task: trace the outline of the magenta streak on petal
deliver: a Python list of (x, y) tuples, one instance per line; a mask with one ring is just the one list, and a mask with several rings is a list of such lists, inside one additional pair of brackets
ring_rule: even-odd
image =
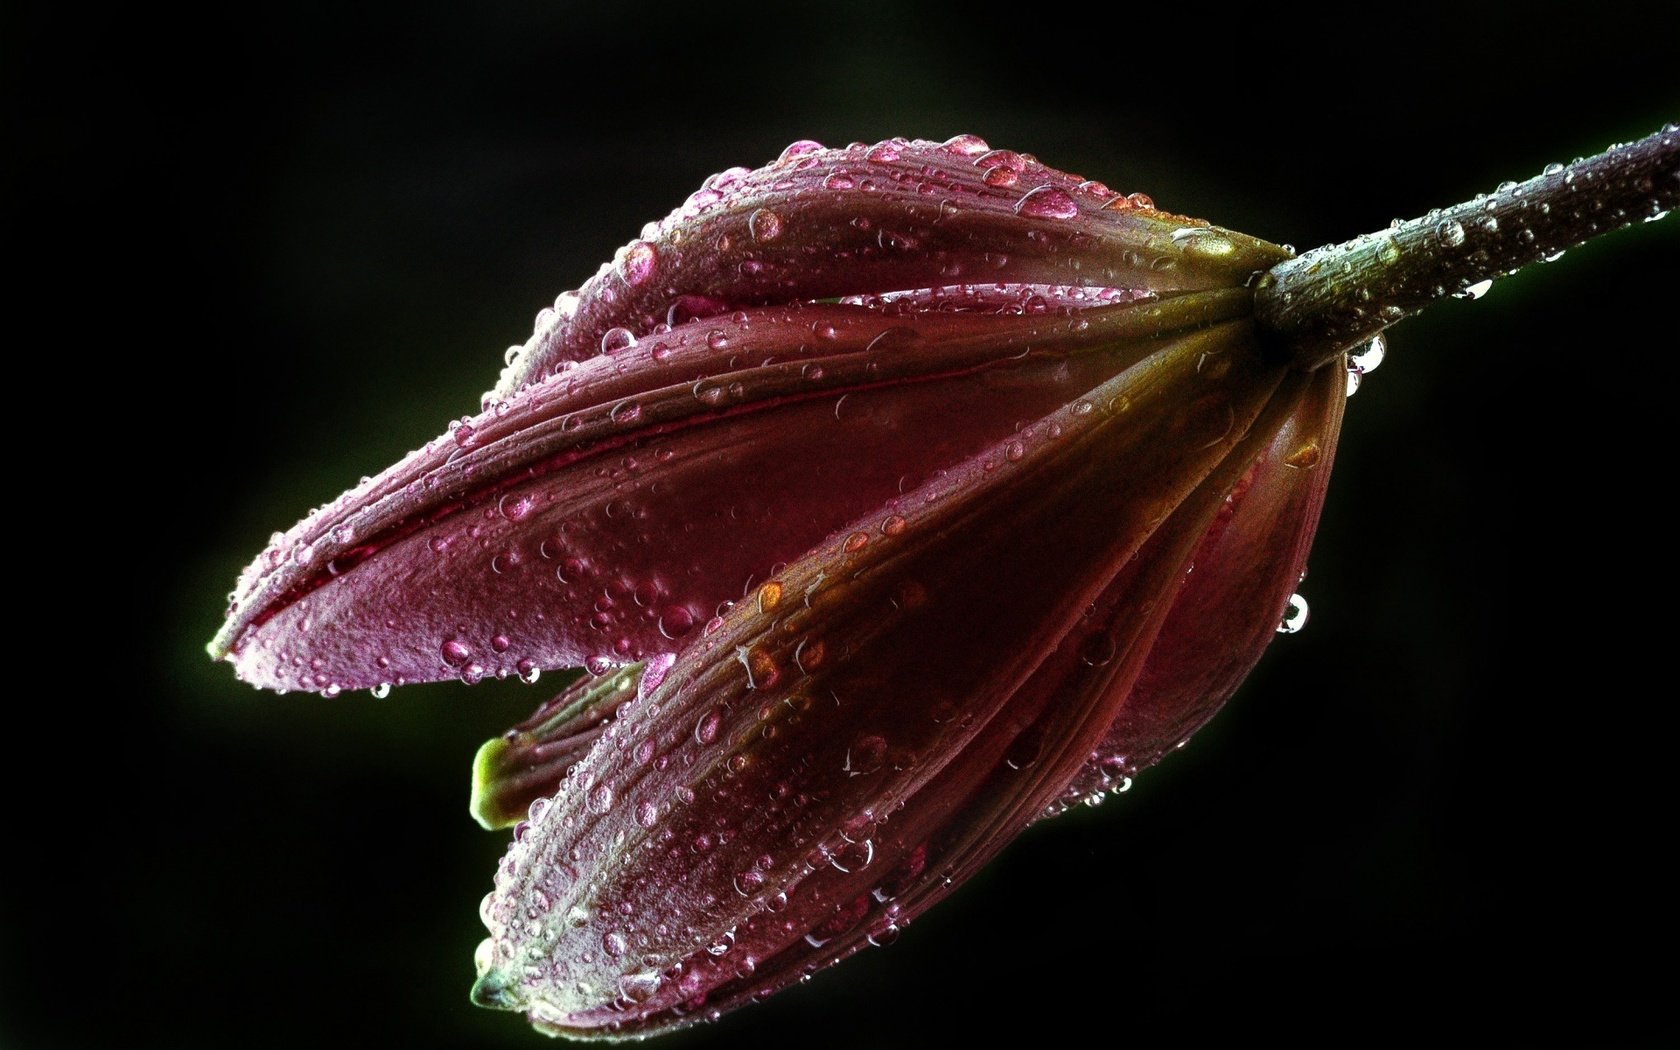
[(246, 679), (271, 688), (328, 690), (603, 662), (627, 662), (671, 650), (726, 602), (836, 526), (1116, 372), (1147, 349), (1149, 336), (1247, 314), (1248, 294), (1240, 289), (1023, 318), (931, 313), (888, 317), (864, 307), (833, 305), (749, 312), (684, 328), (575, 367), (458, 428), (301, 523), (247, 570), (219, 644)]

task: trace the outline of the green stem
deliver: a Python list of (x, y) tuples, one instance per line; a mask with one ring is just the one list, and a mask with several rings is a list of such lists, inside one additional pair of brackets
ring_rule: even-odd
[(1256, 288), (1256, 317), (1262, 333), (1299, 369), (1318, 369), (1368, 341), (1390, 325), (1449, 295), (1475, 294), (1478, 284), (1508, 275), (1535, 261), (1552, 258), (1598, 235), (1636, 222), (1656, 220), (1680, 204), (1680, 127), (1670, 123), (1655, 134), (1565, 166), (1553, 165), (1527, 182), (1503, 184), (1496, 192), (1340, 244), (1320, 248), (1272, 267)]

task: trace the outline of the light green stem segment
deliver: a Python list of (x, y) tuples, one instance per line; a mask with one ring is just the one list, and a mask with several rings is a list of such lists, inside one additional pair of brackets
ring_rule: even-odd
[(1299, 369), (1314, 370), (1369, 341), (1385, 328), (1443, 298), (1464, 293), (1539, 260), (1549, 259), (1598, 235), (1638, 222), (1659, 219), (1680, 203), (1680, 128), (1671, 123), (1651, 136), (1566, 165), (1549, 165), (1543, 173), (1522, 183), (1506, 183), (1491, 194), (1277, 264), (1256, 287), (1256, 320), (1264, 338)]

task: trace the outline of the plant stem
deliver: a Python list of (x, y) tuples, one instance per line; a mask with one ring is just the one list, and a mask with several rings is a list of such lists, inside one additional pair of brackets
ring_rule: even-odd
[(1655, 134), (1565, 166), (1550, 165), (1544, 173), (1521, 183), (1506, 183), (1493, 193), (1339, 244), (1317, 249), (1274, 266), (1256, 287), (1256, 317), (1262, 333), (1300, 370), (1317, 369), (1373, 338), (1385, 328), (1448, 295), (1477, 294), (1477, 284), (1508, 275), (1537, 260), (1549, 259), (1598, 235), (1643, 220), (1656, 220), (1680, 203), (1680, 127), (1670, 123)]

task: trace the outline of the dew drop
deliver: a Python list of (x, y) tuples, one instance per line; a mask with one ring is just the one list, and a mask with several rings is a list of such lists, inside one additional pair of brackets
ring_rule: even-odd
[(533, 508), (533, 503), (529, 496), (509, 494), (505, 494), (498, 500), (498, 511), (502, 517), (509, 521), (516, 522), (524, 520), (531, 512)]
[(763, 873), (755, 869), (751, 869), (737, 874), (734, 878), (733, 882), (735, 890), (742, 896), (749, 897), (761, 889), (765, 881)]
[(1284, 459), (1285, 464), (1296, 469), (1311, 469), (1319, 463), (1322, 457), (1322, 451), (1319, 444), (1315, 441), (1304, 444)]
[(873, 163), (891, 163), (900, 159), (901, 153), (896, 144), (891, 142), (881, 142), (869, 149), (864, 156), (866, 160)]
[(875, 734), (866, 734), (858, 737), (848, 750), (841, 770), (851, 776), (864, 775), (875, 772), (881, 768), (888, 747), (887, 742), (882, 736)]
[(1459, 222), (1452, 220), (1445, 220), (1437, 225), (1436, 232), (1441, 244), (1446, 247), (1457, 247), (1463, 244), (1465, 240), (1465, 231)]
[(620, 353), (633, 347), (638, 343), (634, 334), (629, 329), (621, 327), (614, 327), (607, 330), (602, 336), (599, 344), (601, 353), (606, 354)]
[(830, 855), (829, 861), (832, 867), (843, 873), (851, 873), (868, 867), (873, 862), (875, 851), (872, 840), (865, 839), (858, 842), (850, 843)]
[(1299, 594), (1292, 594), (1277, 630), (1281, 634), (1294, 634), (1302, 630), (1308, 619), (1308, 605), (1305, 599)]
[(627, 245), (618, 261), (618, 271), (623, 280), (632, 287), (640, 286), (652, 278), (658, 262), (658, 251), (654, 245), (646, 241), (637, 240)]
[(1477, 300), (1483, 297), (1489, 290), (1493, 283), (1491, 278), (1468, 285), (1459, 292), (1455, 293), (1455, 297), (1471, 300)]
[(450, 639), (443, 642), (440, 647), (440, 655), (445, 663), (454, 667), (460, 667), (466, 664), (472, 654), (471, 648), (464, 642), (457, 639)]
[(391, 682), (380, 682), (373, 687), (370, 691), (372, 696), (376, 699), (383, 699), (389, 696), (392, 688)]
[(589, 805), (596, 813), (603, 814), (607, 813), (611, 810), (614, 796), (611, 786), (603, 783), (598, 785), (589, 792), (588, 799)]
[(974, 157), (990, 152), (990, 146), (986, 141), (978, 136), (970, 134), (961, 134), (952, 137), (944, 142), (941, 147), (944, 151), (957, 156), (968, 157)]
[(619, 990), (623, 997), (632, 1003), (643, 1003), (652, 998), (657, 992), (661, 983), (661, 976), (654, 970), (622, 975), (619, 980)]
[(1360, 350), (1351, 355), (1349, 361), (1350, 366), (1357, 369), (1362, 374), (1367, 374), (1376, 370), (1385, 359), (1387, 346), (1385, 337), (1380, 334), (1374, 337)]
[(1106, 633), (1099, 633), (1088, 638), (1080, 647), (1079, 654), (1082, 661), (1091, 667), (1101, 667), (1110, 663), (1116, 654), (1116, 645), (1114, 639)]
[(825, 149), (820, 142), (807, 139), (802, 139), (792, 143), (784, 149), (778, 158), (778, 162), (791, 161)]
[(701, 717), (696, 725), (694, 736), (697, 743), (704, 745), (708, 745), (716, 741), (726, 714), (722, 706), (715, 706)]
[(664, 637), (675, 640), (691, 631), (695, 623), (695, 618), (684, 606), (668, 606), (660, 614), (657, 626)]
[(1037, 218), (1067, 219), (1077, 216), (1079, 212), (1078, 206), (1074, 199), (1065, 192), (1053, 186), (1042, 186), (1029, 192), (1018, 201), (1014, 209), (1016, 214)]
[(749, 218), (749, 230), (755, 242), (766, 243), (776, 240), (783, 232), (783, 221), (777, 213), (767, 208), (761, 208), (754, 211)]

